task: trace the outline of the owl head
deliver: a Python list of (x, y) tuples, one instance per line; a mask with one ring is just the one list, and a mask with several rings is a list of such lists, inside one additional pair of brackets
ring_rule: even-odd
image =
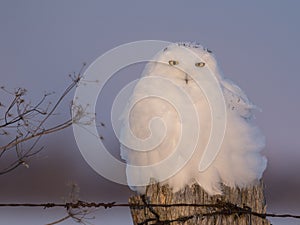
[(208, 49), (199, 44), (190, 42), (177, 42), (179, 43), (174, 43), (168, 46), (156, 54), (152, 61), (148, 63), (144, 71), (143, 76), (151, 76), (156, 75), (165, 77), (170, 78), (175, 81), (187, 85), (191, 84), (193, 81), (191, 74), (201, 75), (201, 71), (204, 67), (208, 67), (216, 77), (220, 81), (222, 77), (221, 73), (218, 67), (217, 62), (212, 52)]

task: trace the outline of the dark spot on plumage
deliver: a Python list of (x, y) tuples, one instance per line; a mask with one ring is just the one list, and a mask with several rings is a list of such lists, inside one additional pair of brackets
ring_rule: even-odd
[(193, 42), (177, 42), (176, 44), (179, 46), (187, 47), (192, 48), (198, 48), (202, 47), (199, 43)]
[(205, 50), (209, 53), (212, 53), (212, 51), (208, 49)]

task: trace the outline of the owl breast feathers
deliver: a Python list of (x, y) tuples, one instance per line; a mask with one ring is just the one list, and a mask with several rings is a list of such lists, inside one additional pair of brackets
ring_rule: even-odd
[[(261, 132), (254, 124), (253, 111), (258, 108), (249, 101), (244, 92), (230, 80), (223, 77), (219, 69), (216, 61), (211, 51), (198, 44), (190, 43), (175, 43), (158, 52), (153, 61), (147, 64), (142, 75), (147, 81), (140, 80), (137, 84), (126, 108), (121, 117), (123, 125), (120, 132), (123, 143), (121, 143), (121, 156), (127, 163), (126, 173), (129, 186), (140, 193), (145, 193), (145, 186), (149, 183), (151, 178), (158, 181), (162, 184), (168, 184), (176, 192), (193, 183), (198, 183), (209, 195), (222, 194), (221, 183), (231, 187), (245, 187), (252, 184), (261, 178), (266, 167), (267, 161), (265, 157), (260, 154), (265, 145), (265, 139)], [(226, 123), (220, 146), (216, 146), (217, 153), (207, 168), (203, 171), (199, 170), (199, 164), (204, 155), (213, 131), (213, 120), (212, 105), (216, 103), (214, 98), (209, 99), (207, 92), (213, 93), (220, 90), (223, 97)], [(195, 120), (193, 130), (199, 128), (197, 139), (191, 130), (182, 129), (185, 124), (184, 118), (191, 118), (194, 112)], [(168, 171), (175, 165), (182, 165), (177, 171)], [(215, 81), (219, 88), (215, 90), (211, 84), (211, 80)], [(187, 157), (191, 144), (194, 148), (191, 156)], [(195, 81), (199, 79), (200, 85)], [(143, 141), (137, 143), (136, 139)], [(162, 93), (166, 97), (161, 97)]]

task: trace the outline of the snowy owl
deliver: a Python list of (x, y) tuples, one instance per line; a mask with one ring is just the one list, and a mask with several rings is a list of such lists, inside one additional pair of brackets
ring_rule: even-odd
[[(245, 187), (251, 185), (261, 177), (266, 167), (267, 159), (260, 153), (265, 144), (264, 137), (253, 122), (253, 111), (258, 108), (251, 103), (243, 91), (229, 79), (224, 78), (211, 51), (196, 43), (183, 42), (171, 44), (159, 52), (154, 57), (153, 61), (147, 63), (141, 78), (162, 78), (155, 81), (138, 81), (121, 117), (124, 124), (121, 129), (121, 156), (127, 163), (126, 173), (129, 186), (140, 193), (144, 193), (146, 184), (142, 180), (146, 178), (146, 183), (156, 179), (162, 184), (168, 184), (174, 192), (181, 190), (187, 185), (197, 183), (210, 195), (222, 194), (221, 183), (231, 187)], [(219, 150), (209, 166), (203, 172), (199, 168), (199, 164), (210, 139), (212, 128), (212, 121), (211, 104), (214, 99), (208, 99), (204, 89), (195, 82), (195, 77), (208, 76), (203, 74), (204, 68), (208, 68), (220, 88), (224, 104), (226, 123)], [(199, 136), (195, 137), (189, 130), (182, 129), (184, 123), (182, 116), (188, 117), (192, 114), (190, 105), (196, 111), (195, 127), (199, 126)], [(183, 166), (165, 179), (157, 179), (172, 165), (181, 164)], [(179, 102), (181, 109), (180, 113), (169, 99), (155, 96), (155, 92), (164, 93)], [(181, 152), (174, 157), (172, 162), (161, 167), (150, 167), (168, 159), (176, 151)], [(191, 157), (185, 159), (184, 154), (189, 143), (195, 143)], [(142, 151), (130, 145), (135, 138), (146, 141), (139, 145)], [(158, 118), (166, 129), (162, 129), (161, 124), (151, 123)], [(203, 87), (209, 86), (209, 79), (202, 82)], [(151, 135), (158, 143), (154, 143), (148, 140)], [(167, 80), (171, 82), (174, 88), (169, 85), (162, 80)], [(128, 165), (134, 165), (137, 169), (130, 169)], [(184, 98), (184, 94), (188, 96), (189, 101)], [(179, 145), (179, 141), (183, 141), (184, 145)], [(142, 185), (137, 185), (140, 180)]]

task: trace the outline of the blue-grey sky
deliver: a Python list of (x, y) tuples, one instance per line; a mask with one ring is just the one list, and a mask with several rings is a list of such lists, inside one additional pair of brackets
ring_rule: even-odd
[[(46, 91), (61, 92), (69, 83), (68, 74), (80, 69), (82, 62), (90, 63), (108, 50), (121, 44), (137, 40), (154, 39), (170, 41), (197, 41), (212, 50), (215, 54), (223, 72), (245, 90), (251, 100), (263, 109), (262, 113), (257, 113), (257, 122), (267, 137), (267, 145), (265, 153), (269, 159), (269, 166), (266, 173), (267, 191), (271, 202), (279, 202), (278, 210), (288, 208), (286, 193), (297, 193), (300, 186), (297, 176), (299, 170), (300, 148), (299, 128), (300, 124), (298, 113), (300, 108), (299, 89), (300, 74), (298, 69), (300, 46), (299, 12), (300, 2), (291, 0), (283, 1), (278, 0), (260, 1), (110, 1), (56, 0), (48, 1), (32, 0), (1, 0), (0, 5), (0, 84), (9, 88), (26, 87), (29, 91), (29, 97), (35, 100)], [(70, 128), (59, 134), (54, 134), (45, 141), (47, 148), (35, 159), (30, 161), (30, 169), (20, 168), (9, 176), (1, 177), (0, 198), (8, 200), (14, 197), (28, 200), (26, 196), (36, 195), (42, 199), (52, 199), (56, 201), (65, 194), (67, 181), (73, 180), (81, 185), (81, 193), (88, 198), (88, 193), (103, 194), (99, 189), (110, 190), (114, 193), (123, 192), (123, 201), (130, 192), (123, 187), (107, 182), (92, 171), (82, 158), (76, 145)], [(97, 200), (110, 199), (110, 197), (97, 196)], [(69, 168), (62, 172), (60, 167), (67, 164)], [(54, 182), (55, 186), (49, 190), (48, 186)], [(41, 190), (32, 194), (32, 188)], [(61, 150), (56, 143), (62, 143)], [(18, 188), (22, 183), (24, 188)], [(294, 199), (300, 200), (300, 195)], [(280, 192), (281, 198), (277, 197)]]

